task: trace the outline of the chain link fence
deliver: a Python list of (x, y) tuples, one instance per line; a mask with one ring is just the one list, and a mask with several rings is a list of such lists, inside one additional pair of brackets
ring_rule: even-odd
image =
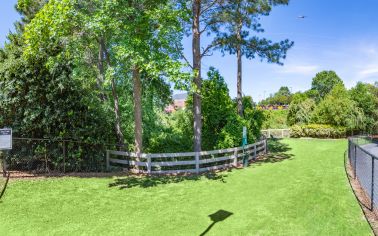
[(367, 197), (370, 204), (370, 210), (373, 210), (378, 203), (378, 142), (370, 136), (355, 136), (348, 139), (348, 154), (349, 162), (353, 172), (353, 177), (357, 179), (360, 185), (364, 191)]
[(6, 171), (15, 172), (26, 172), (36, 174), (60, 173), (73, 172), (96, 172), (105, 171), (106, 167), (106, 150), (127, 150), (127, 147), (114, 144), (96, 144), (70, 140), (55, 140), (47, 139), (25, 138), (13, 138), (13, 149), (8, 151), (3, 151), (2, 156), (4, 163), (2, 172)]

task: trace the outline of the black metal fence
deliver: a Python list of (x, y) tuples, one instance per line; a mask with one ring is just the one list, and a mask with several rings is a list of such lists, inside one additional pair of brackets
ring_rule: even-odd
[(378, 145), (377, 141), (370, 136), (355, 136), (348, 139), (348, 154), (349, 162), (353, 172), (353, 177), (357, 179), (365, 193), (367, 197), (370, 204), (370, 210), (373, 210), (378, 203)]
[(55, 140), (47, 139), (25, 138), (13, 138), (13, 145), (12, 150), (7, 151), (3, 151), (2, 155), (5, 162), (5, 167), (7, 171), (23, 171), (38, 174), (58, 172), (58, 173), (73, 172), (95, 172), (104, 171), (106, 168), (106, 150), (126, 150), (126, 148), (115, 144), (96, 144), (70, 140)]

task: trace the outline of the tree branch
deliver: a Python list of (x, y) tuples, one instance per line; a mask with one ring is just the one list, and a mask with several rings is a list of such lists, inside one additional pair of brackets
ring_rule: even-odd
[(219, 0), (215, 0), (212, 2), (200, 12), (200, 16), (201, 15), (203, 14), (207, 11), (218, 2), (219, 2)]
[(220, 45), (222, 43), (218, 42), (213, 43), (215, 42), (212, 43), (210, 44), (205, 48), (204, 48), (202, 53), (201, 54), (201, 58), (205, 56), (210, 56), (213, 54), (207, 54), (209, 50), (216, 46)]
[(189, 61), (182, 52), (182, 51), (176, 44), (176, 48), (179, 52), (181, 56), (185, 61), (191, 69), (194, 69), (190, 62)]

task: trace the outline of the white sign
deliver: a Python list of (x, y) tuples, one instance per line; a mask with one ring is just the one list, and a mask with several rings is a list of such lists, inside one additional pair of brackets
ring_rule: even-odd
[(3, 128), (5, 129), (0, 129), (0, 150), (8, 150), (12, 149), (12, 129), (8, 128)]

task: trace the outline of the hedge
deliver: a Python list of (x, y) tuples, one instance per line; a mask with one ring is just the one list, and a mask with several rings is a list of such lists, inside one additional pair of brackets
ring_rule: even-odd
[(303, 137), (324, 138), (341, 138), (346, 137), (346, 135), (347, 131), (345, 127), (337, 127), (329, 125), (317, 124), (309, 124), (307, 125), (295, 125), (291, 127), (290, 136), (296, 138)]

